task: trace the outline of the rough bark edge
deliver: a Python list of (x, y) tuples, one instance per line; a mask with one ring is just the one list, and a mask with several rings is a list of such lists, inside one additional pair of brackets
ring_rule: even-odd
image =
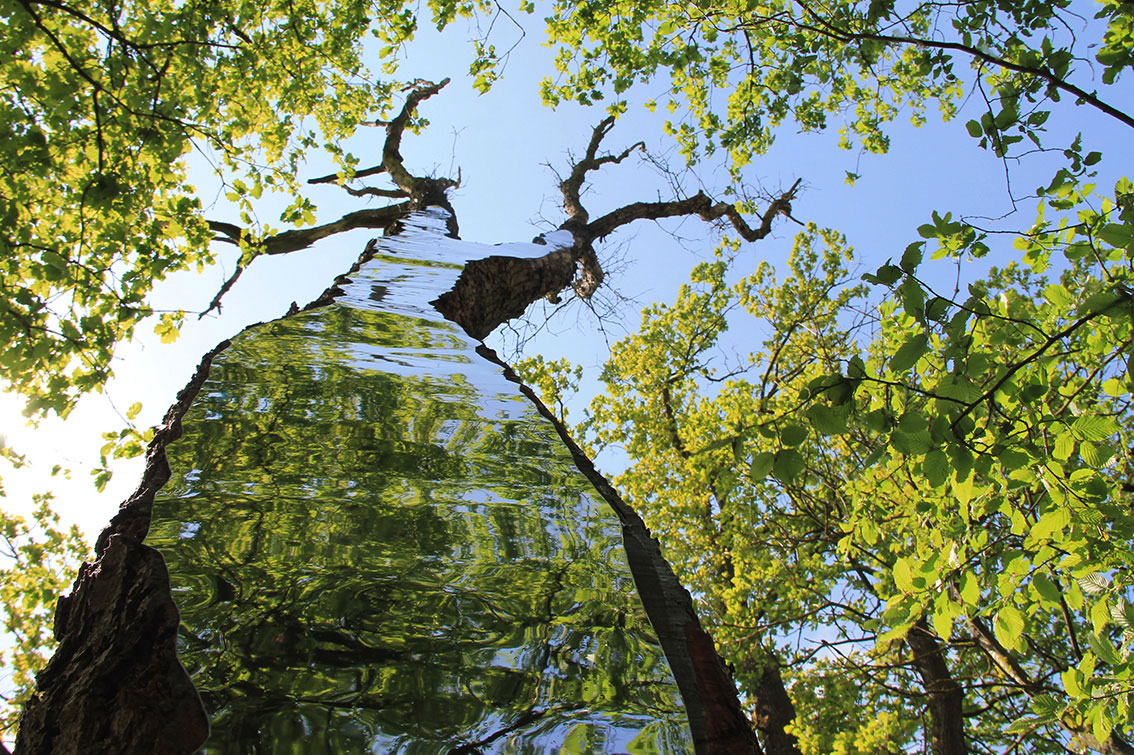
[(514, 383), (552, 425), (570, 452), (577, 467), (612, 508), (621, 521), (626, 554), (634, 579), (648, 616), (657, 634), (682, 696), (698, 755), (731, 755), (758, 754), (762, 752), (750, 725), (740, 706), (732, 676), (717, 652), (713, 640), (701, 626), (690, 595), (680, 583), (642, 519), (623, 499), (571, 437), (567, 429), (535, 394), (493, 350), (482, 344), (476, 348), (480, 355), (501, 368), (506, 379)]
[[(176, 657), (176, 640), (181, 617), (172, 596), (168, 570), (160, 552), (142, 543), (149, 530), (155, 496), (171, 477), (166, 447), (182, 435), (182, 420), (206, 381), (215, 357), (230, 346), (233, 339), (226, 339), (204, 355), (188, 384), (178, 393), (148, 449), (142, 480), (137, 489), (126, 499), (96, 541), (94, 562), (83, 564), (70, 594), (59, 599), (53, 630), (60, 647), (37, 677), (37, 689), (22, 711), (14, 755), (186, 755), (197, 751), (209, 735), (208, 717), (194, 684)], [(276, 322), (297, 313), (328, 305), (344, 293), (342, 286), (374, 255), (376, 240), (372, 240), (349, 270), (335, 278), (333, 284), (302, 310), (295, 304)], [(261, 321), (243, 328), (238, 336), (267, 323)]]

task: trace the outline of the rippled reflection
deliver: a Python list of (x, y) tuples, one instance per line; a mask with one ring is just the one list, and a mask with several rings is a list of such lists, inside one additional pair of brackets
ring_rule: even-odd
[(423, 216), (401, 237), (383, 240), (379, 255), (360, 272), (335, 304), (266, 325), (243, 335), (219, 356), (169, 455), (174, 475), (156, 504), (150, 541), (169, 561), (183, 622), (181, 654), (213, 719), (207, 753), (663, 753), (692, 751), (679, 696), (635, 592), (624, 558), (618, 521), (577, 472), (553, 430), (495, 367), (477, 356), (469, 339), (426, 304), (451, 285), (469, 249), (440, 235), (439, 218)]

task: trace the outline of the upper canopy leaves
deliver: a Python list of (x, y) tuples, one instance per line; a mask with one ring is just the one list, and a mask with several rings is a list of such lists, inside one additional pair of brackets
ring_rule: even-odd
[[(355, 161), (336, 145), (365, 120), (382, 115), (394, 103), (396, 83), (378, 78), (364, 62), (364, 41), (377, 38), (382, 72), (393, 73), (395, 47), (409, 39), (416, 29), (415, 11), (399, 0), (176, 2), (3, 0), (0, 4), (5, 30), (0, 48), (4, 84), (0, 98), (0, 377), (30, 398), (30, 410), (66, 412), (79, 394), (99, 387), (109, 378), (112, 351), (151, 312), (146, 298), (154, 282), (179, 269), (211, 263), (210, 234), (193, 187), (186, 182), (185, 155), (195, 148), (215, 159), (229, 198), (240, 206), (245, 224), (251, 222), (251, 204), (265, 189), (289, 192), (296, 198), (280, 219), (298, 225), (313, 222), (313, 207), (297, 189), (296, 168), (312, 148), (324, 147), (349, 169)], [(440, 23), (474, 8), (470, 4), (431, 3)]]

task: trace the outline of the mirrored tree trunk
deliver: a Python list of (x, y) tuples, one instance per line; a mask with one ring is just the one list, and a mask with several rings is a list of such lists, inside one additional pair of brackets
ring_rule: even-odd
[(467, 257), (484, 256), (484, 248), (445, 238), (443, 210), (413, 216), (399, 235), (382, 238), (334, 302), (247, 331), (214, 358), (207, 378), (183, 421), (183, 436), (166, 449), (173, 478), (157, 494), (148, 542), (165, 556), (181, 618), (179, 656), (200, 693), (212, 725), (205, 753), (685, 752), (693, 749), (682, 700), (628, 570), (619, 520), (577, 468), (554, 428), (496, 365), (476, 354), (477, 343), (428, 303), (452, 287)]

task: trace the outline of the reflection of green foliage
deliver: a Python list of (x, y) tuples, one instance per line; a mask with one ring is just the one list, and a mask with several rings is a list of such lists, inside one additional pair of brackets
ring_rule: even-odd
[(305, 753), (361, 751), (372, 747), (457, 746), (514, 726), (507, 739), (539, 748), (570, 737), (624, 743), (649, 752), (684, 748), (684, 716), (621, 554), (621, 538), (608, 510), (596, 508), (552, 430), (521, 402), (504, 417), (484, 417), (482, 391), (506, 391), (516, 400), (511, 384), (478, 388), (454, 371), (453, 353), (465, 344), (450, 326), (336, 305), (254, 330), (221, 355), (184, 425), (186, 435), (169, 449), (172, 467), (182, 478), (162, 491), (150, 540), (166, 552), (183, 616), (182, 656), (213, 715), (212, 752), (279, 752), (301, 741)]

